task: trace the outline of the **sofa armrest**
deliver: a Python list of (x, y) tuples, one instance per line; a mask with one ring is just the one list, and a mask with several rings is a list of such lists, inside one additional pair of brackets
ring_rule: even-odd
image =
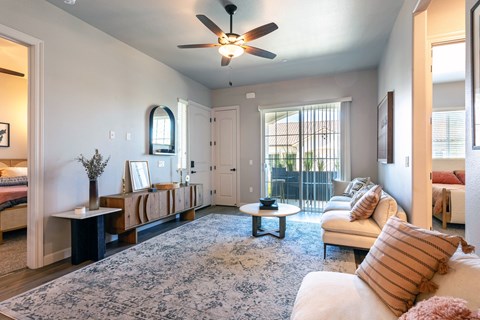
[(333, 179), (332, 180), (333, 195), (336, 196), (343, 195), (344, 192), (350, 182), (351, 181), (344, 181)]

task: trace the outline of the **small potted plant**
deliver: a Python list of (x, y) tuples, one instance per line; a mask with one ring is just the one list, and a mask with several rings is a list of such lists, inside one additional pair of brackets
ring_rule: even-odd
[(95, 149), (95, 153), (91, 159), (85, 158), (82, 153), (75, 159), (83, 165), (90, 181), (89, 184), (89, 210), (99, 210), (98, 185), (98, 177), (102, 174), (110, 159), (110, 155), (104, 162), (103, 156), (99, 153), (98, 149)]

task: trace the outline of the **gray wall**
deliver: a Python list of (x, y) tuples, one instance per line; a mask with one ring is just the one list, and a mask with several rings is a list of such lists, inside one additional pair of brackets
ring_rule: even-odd
[[(120, 193), (125, 160), (149, 160), (152, 181), (165, 181), (170, 179), (170, 157), (164, 157), (166, 168), (158, 168), (153, 164), (161, 158), (147, 155), (148, 113), (151, 105), (160, 104), (172, 107), (176, 112), (177, 98), (191, 99), (206, 106), (210, 106), (210, 90), (186, 77), (165, 65), (134, 49), (44, 1), (32, 0), (1, 0), (0, 23), (44, 41), (45, 46), (44, 113), (45, 186), (44, 255), (51, 256), (47, 260), (52, 260), (51, 254), (70, 247), (70, 228), (68, 222), (48, 217), (52, 214), (72, 209), (76, 206), (86, 204), (88, 200), (88, 179), (82, 166), (73, 159), (81, 153), (91, 156), (97, 147), (103, 155), (111, 155), (111, 160), (99, 181), (100, 195)], [(113, 140), (109, 139), (109, 130), (115, 131), (117, 137)], [(132, 134), (132, 141), (125, 140), (127, 131)]]
[[(261, 183), (260, 178), (261, 166), (260, 133), (260, 113), (257, 106), (287, 105), (307, 103), (311, 101), (316, 101), (347, 97), (352, 97), (351, 128), (351, 138), (352, 164), (351, 173), (352, 177), (361, 176), (371, 176), (373, 180), (377, 181), (376, 162), (376, 143), (377, 69), (372, 69), (319, 77), (315, 77), (250, 86), (213, 90), (212, 95), (212, 103), (213, 107), (234, 106), (240, 106), (240, 178), (240, 203), (259, 201)], [(246, 99), (245, 94), (253, 91), (256, 95), (256, 99)], [(249, 192), (249, 186), (253, 186), (253, 193)], [(249, 160), (253, 160), (253, 165), (249, 166)]]
[(415, 0), (406, 0), (397, 18), (379, 68), (378, 77), (378, 101), (380, 101), (388, 91), (394, 91), (394, 164), (378, 164), (379, 181), (389, 193), (391, 193), (405, 210), (410, 214), (412, 206), (412, 166), (405, 167), (405, 156), (411, 157), (413, 140), (412, 133), (412, 14)]
[(477, 248), (476, 253), (480, 252), (480, 221), (479, 217), (480, 199), (480, 184), (477, 182), (480, 181), (480, 150), (472, 150), (472, 105), (471, 101), (472, 89), (472, 81), (471, 68), (472, 64), (471, 49), (470, 45), (471, 41), (470, 10), (477, 1), (475, 0), (466, 0), (466, 19), (467, 23), (466, 28), (467, 32), (466, 43), (467, 60), (466, 71), (466, 122), (467, 126), (466, 143), (466, 203), (466, 240)]

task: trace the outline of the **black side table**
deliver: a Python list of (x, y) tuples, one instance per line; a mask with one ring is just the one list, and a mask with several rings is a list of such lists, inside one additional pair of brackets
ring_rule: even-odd
[(113, 208), (101, 207), (97, 210), (88, 211), (83, 214), (77, 214), (73, 211), (69, 211), (52, 215), (54, 217), (69, 219), (71, 223), (71, 260), (74, 265), (82, 263), (84, 261), (89, 260), (98, 261), (104, 258), (106, 250), (105, 237), (105, 229), (104, 216), (111, 213), (123, 210), (119, 208)]

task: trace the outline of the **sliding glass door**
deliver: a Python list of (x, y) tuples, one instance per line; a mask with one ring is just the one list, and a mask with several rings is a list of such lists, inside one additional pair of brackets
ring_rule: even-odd
[(262, 111), (262, 117), (264, 133), (264, 196), (269, 196), (277, 198), (279, 202), (295, 204), (300, 206), (303, 210), (320, 211), (331, 196), (331, 180), (339, 176), (342, 164), (341, 155), (341, 140), (340, 103), (329, 103), (325, 104), (310, 105), (287, 109)]

